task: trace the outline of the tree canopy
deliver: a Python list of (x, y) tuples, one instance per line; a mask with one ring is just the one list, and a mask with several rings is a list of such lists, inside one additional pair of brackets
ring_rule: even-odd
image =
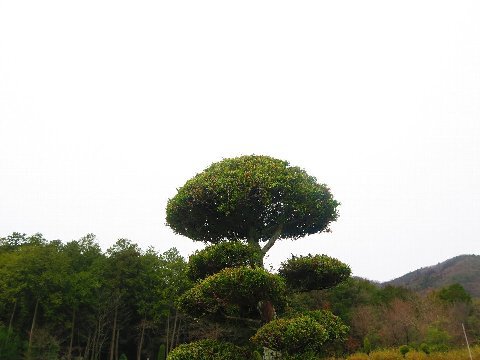
[(288, 162), (265, 156), (252, 155), (225, 159), (212, 165), (186, 182), (168, 202), (166, 212), (167, 224), (177, 233), (188, 237), (193, 240), (211, 243), (217, 243), (223, 240), (246, 240), (251, 243), (268, 242), (262, 250), (265, 254), (277, 239), (296, 239), (307, 235), (329, 230), (329, 224), (337, 219), (337, 207), (339, 203), (335, 200), (326, 185), (318, 183), (315, 177), (309, 175), (299, 167), (291, 166)]

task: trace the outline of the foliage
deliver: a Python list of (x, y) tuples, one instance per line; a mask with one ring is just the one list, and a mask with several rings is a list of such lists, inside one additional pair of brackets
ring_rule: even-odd
[(159, 348), (157, 356), (157, 360), (166, 360), (166, 351), (165, 344), (161, 344)]
[(401, 346), (400, 346), (399, 350), (403, 357), (405, 358), (406, 354), (411, 350), (409, 346), (407, 345), (403, 345)]
[(349, 266), (334, 258), (324, 255), (313, 255), (309, 254), (308, 256), (293, 256), (288, 260), (282, 263), (278, 274), (286, 279), (287, 287), (293, 291), (309, 291), (330, 288), (347, 279), (350, 275), (351, 271)]
[(238, 267), (240, 268), (227, 268), (202, 280), (180, 297), (178, 303), (181, 310), (194, 317), (199, 317), (207, 315), (216, 316), (222, 315), (248, 317), (258, 314), (257, 307), (258, 301), (271, 301), (277, 309), (282, 309), (285, 304), (285, 285), (283, 279), (276, 275), (272, 274), (261, 268)]
[(262, 360), (262, 356), (256, 349), (252, 354), (253, 356), (253, 360)]
[(250, 358), (250, 354), (248, 350), (227, 342), (222, 342), (217, 340), (207, 339), (178, 346), (168, 354), (167, 360), (245, 360)]
[(327, 344), (333, 345), (343, 343), (347, 338), (349, 331), (349, 327), (345, 325), (341, 318), (335, 315), (331, 312), (326, 310), (319, 310), (315, 311), (310, 311), (303, 314), (314, 319), (323, 326), (326, 331), (327, 336), (325, 342)]
[(226, 268), (245, 266), (262, 266), (262, 256), (258, 248), (252, 246), (238, 241), (231, 242), (221, 242), (217, 244), (208, 246), (204, 249), (196, 252), (189, 257), (187, 274), (191, 280), (195, 281), (216, 273)]
[(448, 350), (450, 345), (451, 337), (448, 333), (437, 326), (432, 325), (427, 328), (427, 333), (424, 340), (428, 347), (429, 351), (434, 352), (439, 352), (437, 351), (443, 352)]
[(177, 233), (198, 241), (216, 243), (226, 239), (245, 239), (251, 242), (267, 241), (278, 233), (278, 237), (282, 239), (289, 238), (296, 239), (306, 235), (328, 230), (329, 223), (337, 219), (337, 207), (339, 203), (335, 201), (326, 185), (318, 184), (316, 179), (297, 167), (290, 166), (288, 162), (265, 156), (252, 155), (235, 158), (225, 159), (212, 165), (188, 181), (167, 204), (167, 224)]
[(444, 287), (439, 290), (437, 294), (438, 298), (446, 302), (452, 303), (459, 302), (470, 303), (472, 300), (471, 296), (464, 288), (464, 287), (457, 283)]
[(18, 335), (12, 331), (8, 331), (8, 329), (3, 326), (0, 326), (0, 359), (11, 360), (21, 360), (22, 356), (23, 349), (21, 341)]
[(328, 337), (327, 331), (320, 323), (310, 316), (304, 315), (291, 318), (282, 318), (274, 320), (266, 324), (259, 329), (252, 339), (255, 344), (288, 354), (297, 354), (312, 351), (316, 352), (320, 351), (322, 346)]

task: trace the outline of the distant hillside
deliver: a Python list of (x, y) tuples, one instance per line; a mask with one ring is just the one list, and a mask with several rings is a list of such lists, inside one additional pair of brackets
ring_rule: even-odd
[(461, 255), (435, 265), (416, 270), (393, 280), (383, 283), (382, 285), (404, 286), (413, 290), (421, 292), (439, 288), (456, 283), (460, 284), (474, 297), (480, 297), (480, 255)]

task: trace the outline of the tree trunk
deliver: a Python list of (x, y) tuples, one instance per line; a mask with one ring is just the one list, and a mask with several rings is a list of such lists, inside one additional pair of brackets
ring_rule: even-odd
[(71, 354), (73, 345), (74, 332), (75, 320), (75, 308), (73, 308), (72, 321), (72, 327), (69, 346), (67, 357), (68, 360), (72, 359), (71, 358)]
[(170, 348), (171, 349), (175, 348), (174, 347), (174, 343), (176, 330), (178, 317), (178, 312), (176, 309), (175, 313), (174, 324), (172, 332)]
[(180, 334), (181, 330), (182, 320), (180, 317), (179, 322), (177, 334), (176, 343), (177, 346), (179, 343)]
[(117, 317), (118, 307), (116, 304), (115, 309), (114, 316), (114, 320), (112, 330), (111, 342), (110, 349), (109, 360), (113, 360), (114, 358), (115, 344), (117, 329), (116, 330)]
[(37, 299), (34, 311), (31, 328), (29, 336), (28, 351), (28, 358), (30, 355), (32, 342), (33, 338), (33, 334), (35, 326), (38, 310), (39, 300)]
[(84, 352), (83, 359), (88, 360), (89, 350), (91, 335), (91, 333), (89, 333), (88, 336)]
[(166, 333), (166, 354), (167, 356), (170, 350), (169, 345), (169, 332), (170, 328), (169, 324), (170, 314), (169, 312), (167, 316)]
[(115, 360), (118, 360), (119, 356), (118, 351), (119, 342), (119, 338), (120, 330), (118, 329), (117, 331), (115, 345)]
[(137, 355), (137, 360), (141, 360), (141, 355), (143, 343), (145, 329), (146, 323), (146, 319), (145, 317), (142, 321), (141, 330), (141, 334), (140, 341), (138, 346)]
[(17, 304), (17, 300), (15, 300), (14, 305), (11, 316), (9, 321), (8, 332), (10, 334), (12, 330), (14, 316), (15, 314)]
[(269, 250), (275, 243), (277, 239), (281, 236), (283, 228), (283, 225), (279, 225), (272, 236), (261, 250), (261, 251), (264, 257)]

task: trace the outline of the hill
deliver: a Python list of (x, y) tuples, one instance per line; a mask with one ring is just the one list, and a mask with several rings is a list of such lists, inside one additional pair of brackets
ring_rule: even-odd
[(456, 283), (460, 284), (474, 297), (480, 297), (480, 255), (460, 255), (435, 265), (426, 267), (413, 271), (393, 280), (381, 284), (386, 285), (403, 286), (411, 289), (415, 291), (424, 292), (429, 290), (436, 289)]

